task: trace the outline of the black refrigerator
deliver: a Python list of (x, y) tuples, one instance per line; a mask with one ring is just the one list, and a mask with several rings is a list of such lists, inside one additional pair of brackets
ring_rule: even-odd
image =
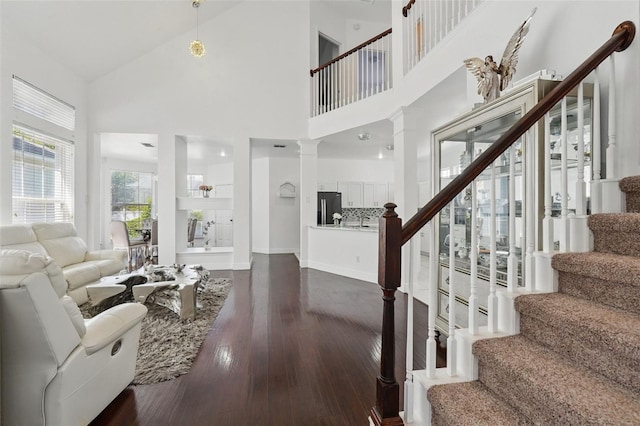
[(342, 214), (341, 193), (339, 192), (318, 192), (317, 215), (317, 224), (319, 225), (334, 224), (333, 214), (336, 213)]

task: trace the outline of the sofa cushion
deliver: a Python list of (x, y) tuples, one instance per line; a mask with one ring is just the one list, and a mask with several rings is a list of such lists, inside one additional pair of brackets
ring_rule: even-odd
[(76, 289), (85, 285), (99, 280), (101, 276), (100, 271), (96, 265), (91, 263), (83, 262), (66, 266), (62, 269), (70, 290)]
[(84, 263), (93, 265), (97, 267), (102, 277), (106, 276), (115, 275), (119, 274), (124, 268), (123, 263), (115, 259), (103, 259), (99, 260), (84, 261)]
[(88, 249), (85, 243), (81, 238), (77, 236), (75, 228), (72, 223), (65, 222), (59, 223), (33, 223), (32, 227), (36, 235), (38, 240), (46, 250), (49, 256), (53, 257), (60, 267), (64, 268), (69, 265), (83, 262)]
[(8, 249), (25, 250), (34, 253), (39, 253), (43, 255), (48, 255), (48, 254), (42, 245), (38, 242), (37, 237), (32, 228), (31, 225), (18, 224), (16, 225), (9, 225), (0, 227), (0, 245), (4, 249)]
[[(3, 277), (12, 276), (23, 277), (30, 274), (40, 272), (45, 272), (48, 276), (57, 296), (61, 297), (66, 294), (67, 288), (67, 283), (61, 269), (50, 257), (39, 254), (21, 250), (12, 250), (4, 249), (0, 251), (0, 271)], [(19, 282), (22, 278), (14, 281)]]

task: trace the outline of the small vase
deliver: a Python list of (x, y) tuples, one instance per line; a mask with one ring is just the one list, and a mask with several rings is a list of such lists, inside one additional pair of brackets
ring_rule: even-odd
[(206, 190), (204, 191), (203, 192), (203, 197), (205, 198), (209, 198), (209, 192), (210, 191)]

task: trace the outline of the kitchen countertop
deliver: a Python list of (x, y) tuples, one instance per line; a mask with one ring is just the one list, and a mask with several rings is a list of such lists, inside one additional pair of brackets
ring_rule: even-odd
[(351, 225), (344, 226), (346, 225), (315, 225), (310, 228), (319, 229), (324, 229), (340, 231), (346, 231), (369, 232), (378, 232), (379, 230), (378, 226), (368, 226), (366, 225), (362, 227), (358, 225), (353, 226)]

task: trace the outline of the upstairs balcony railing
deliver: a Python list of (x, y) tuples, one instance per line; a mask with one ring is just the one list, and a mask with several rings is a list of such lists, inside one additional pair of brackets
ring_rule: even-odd
[(334, 59), (310, 71), (311, 79), (311, 116), (314, 117), (390, 89), (392, 85), (391, 46), (391, 37), (392, 29), (388, 29), (354, 48), (340, 55)]
[(464, 19), (483, 0), (410, 0), (402, 10), (403, 15), (406, 19), (403, 25), (404, 70), (406, 74), (410, 70), (432, 49)]
[[(395, 378), (395, 326), (394, 310), (395, 292), (400, 285), (402, 265), (402, 246), (410, 242), (411, 253), (416, 250), (414, 236), (428, 224), (431, 236), (435, 235), (435, 219), (448, 207), (452, 218), (455, 210), (455, 199), (464, 198), (470, 206), (470, 278), (464, 288), (456, 283), (455, 272), (457, 268), (454, 244), (449, 241), (448, 268), (448, 311), (447, 361), (446, 374), (466, 380), (471, 368), (464, 366), (462, 354), (456, 353), (461, 336), (455, 302), (464, 294), (468, 295), (466, 318), (466, 334), (478, 337), (480, 325), (480, 303), (487, 305), (487, 333), (516, 333), (515, 329), (506, 329), (505, 324), (513, 325), (514, 312), (507, 307), (498, 310), (496, 275), (496, 223), (498, 219), (495, 202), (491, 202), (490, 212), (487, 217), (490, 223), (488, 294), (480, 298), (478, 268), (481, 264), (478, 257), (480, 244), (477, 233), (478, 192), (476, 186), (482, 174), (490, 183), (490, 200), (496, 200), (496, 172), (501, 157), (508, 157), (508, 211), (509, 240), (507, 273), (514, 278), (507, 280), (506, 291), (513, 294), (518, 286), (529, 292), (550, 291), (548, 284), (530, 278), (539, 274), (539, 267), (557, 251), (586, 251), (580, 237), (589, 232), (584, 225), (589, 203), (591, 212), (603, 211), (600, 152), (606, 155), (606, 179), (615, 181), (617, 171), (614, 165), (617, 148), (615, 128), (615, 73), (612, 54), (626, 49), (635, 37), (635, 24), (626, 20), (616, 28), (611, 38), (569, 75), (550, 90), (544, 97), (485, 149), (423, 207), (404, 224), (395, 211), (395, 203), (385, 204), (386, 211), (380, 220), (378, 279), (383, 295), (382, 333), (380, 371), (376, 384), (376, 403), (371, 412), (371, 419), (375, 425), (402, 425), (403, 421), (399, 414), (400, 387)], [(593, 76), (593, 137), (590, 154), (585, 149), (585, 111), (584, 80), (609, 58), (609, 125), (606, 149), (600, 146), (600, 85), (597, 71)], [(426, 370), (420, 374), (428, 380), (436, 378), (436, 318), (438, 302), (437, 259), (433, 254), (430, 258), (429, 309)], [(576, 192), (575, 213), (569, 213), (569, 154), (567, 96), (572, 92), (577, 93), (577, 142), (575, 146)], [(405, 384), (405, 420), (410, 424), (413, 420), (412, 394), (412, 381), (417, 372), (412, 370), (413, 325), (412, 316), (407, 317), (407, 376)], [(534, 191), (521, 191), (521, 213), (516, 213), (516, 163), (522, 154), (520, 188), (534, 188), (536, 180), (541, 184), (542, 206), (535, 202)], [(521, 268), (527, 278), (519, 285), (516, 273), (518, 264), (515, 236), (515, 217), (528, 224), (522, 234)], [(544, 129), (543, 147), (526, 136), (539, 122)], [(560, 190), (556, 195), (552, 191), (552, 167), (560, 170)], [(558, 220), (561, 231), (553, 232), (553, 205), (556, 200), (560, 203)], [(560, 108), (559, 133), (552, 130), (550, 112)], [(561, 153), (551, 152), (551, 137), (560, 135)], [(408, 312), (413, 313), (412, 276), (408, 281)], [(587, 179), (591, 189), (591, 198), (587, 201)], [(431, 248), (432, 254), (437, 252), (434, 239)], [(541, 239), (536, 236), (535, 229), (541, 229)], [(449, 220), (449, 236), (454, 233)], [(541, 160), (541, 166), (536, 167), (537, 158)]]

